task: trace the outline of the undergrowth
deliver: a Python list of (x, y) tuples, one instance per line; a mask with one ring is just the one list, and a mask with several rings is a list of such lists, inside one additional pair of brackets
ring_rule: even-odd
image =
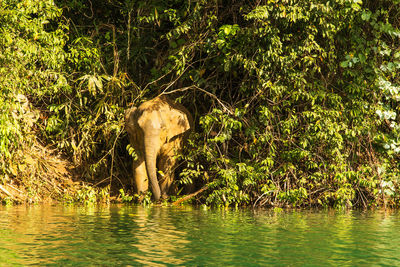
[[(208, 188), (193, 198), (191, 202), (225, 206), (363, 207), (399, 205), (399, 134), (398, 115), (400, 54), (399, 1), (379, 0), (298, 1), (278, 0), (254, 1), (137, 1), (101, 0), (83, 1), (23, 1), (7, 0), (0, 2), (0, 152), (0, 184), (6, 191), (18, 183), (28, 189), (45, 188), (54, 195), (63, 190), (47, 174), (52, 168), (42, 162), (51, 161), (49, 155), (62, 155), (80, 182), (80, 194), (64, 194), (67, 199), (92, 200), (94, 195), (120, 196), (127, 202), (134, 194), (129, 182), (132, 157), (127, 150), (128, 141), (123, 128), (123, 111), (161, 93), (170, 95), (186, 106), (194, 115), (196, 126), (178, 169), (181, 184), (194, 183), (197, 189)], [(32, 112), (24, 113), (26, 102)], [(63, 174), (53, 178), (61, 183)], [(43, 178), (30, 181), (35, 175)]]

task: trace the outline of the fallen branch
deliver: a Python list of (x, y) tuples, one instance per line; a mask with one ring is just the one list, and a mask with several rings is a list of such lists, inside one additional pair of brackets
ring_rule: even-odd
[(196, 196), (209, 188), (209, 186), (207, 185), (203, 187), (199, 190), (191, 194), (187, 195), (184, 197), (172, 203), (172, 205), (175, 205), (176, 206), (185, 201)]
[(23, 194), (23, 192), (17, 188), (11, 185), (12, 184), (7, 184), (7, 186), (20, 193), (21, 194)]
[(0, 190), (6, 194), (8, 196), (14, 200), (15, 200), (15, 197), (7, 190), (1, 185), (0, 186)]

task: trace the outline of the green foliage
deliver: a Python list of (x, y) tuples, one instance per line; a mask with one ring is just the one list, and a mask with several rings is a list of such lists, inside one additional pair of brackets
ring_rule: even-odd
[(120, 189), (119, 191), (120, 193), (121, 201), (127, 203), (132, 202), (133, 198), (133, 196), (129, 196), (131, 195), (125, 193), (123, 189)]
[[(110, 182), (118, 173), (112, 167), (110, 171), (104, 171), (108, 163), (112, 161), (111, 167), (118, 164), (117, 149), (123, 150), (118, 146), (116, 141), (122, 132), (122, 106), (126, 106), (125, 100), (135, 92), (120, 91), (130, 83), (126, 74), (118, 71), (109, 76), (101, 70), (100, 51), (89, 36), (79, 36), (80, 32), (70, 29), (70, 24), (63, 15), (63, 10), (52, 1), (9, 1), (0, 2), (0, 22), (2, 26), (0, 33), (0, 140), (0, 183), (17, 183), (32, 191), (32, 179), (38, 179), (33, 184), (41, 184), (40, 177), (25, 177), (22, 168), (26, 159), (26, 148), (36, 141), (37, 136), (64, 153), (74, 162), (77, 170), (87, 182), (95, 182), (99, 178), (109, 177)], [(91, 193), (84, 191), (79, 199), (90, 198)]]
[[(339, 207), (357, 205), (366, 207), (383, 201), (397, 205), (394, 196), (399, 171), (396, 163), (399, 151), (397, 119), (398, 85), (397, 72), (398, 64), (399, 24), (393, 19), (400, 6), (390, 1), (338, 1), (334, 2), (308, 1), (293, 2), (283, 1), (265, 1), (261, 4), (252, 6), (243, 1), (239, 4), (217, 9), (205, 2), (200, 2), (186, 18), (180, 20), (191, 21), (191, 30), (173, 37), (188, 40), (176, 48), (171, 63), (178, 67), (175, 75), (182, 75), (181, 79), (209, 92), (211, 110), (206, 114), (200, 114), (199, 121), (204, 137), (197, 140), (191, 153), (189, 167), (192, 171), (184, 171), (183, 175), (201, 177), (212, 187), (205, 201), (219, 205), (243, 204), (264, 205), (323, 205)], [(201, 100), (196, 106), (204, 106), (203, 98), (196, 96), (196, 100)], [(207, 167), (197, 168), (195, 162)], [(202, 12), (202, 16), (197, 16), (195, 12)]]
[(65, 32), (68, 28), (62, 21), (61, 17), (62, 10), (54, 5), (52, 1), (16, 1), (9, 0), (0, 2), (0, 22), (2, 26), (0, 32), (0, 164), (0, 183), (5, 182), (18, 175), (18, 169), (12, 167), (19, 164), (23, 155), (22, 147), (30, 144), (36, 138), (31, 134), (32, 128), (38, 118), (38, 114), (31, 111), (30, 101), (34, 101), (64, 90), (65, 77), (62, 69), (66, 56), (63, 47), (67, 39)]
[(110, 201), (109, 196), (109, 192), (110, 188), (108, 186), (103, 188), (97, 188), (87, 185), (83, 185), (81, 188), (71, 193), (67, 192), (64, 195), (62, 200), (66, 203), (72, 203), (91, 204), (95, 204), (101, 202), (106, 202), (108, 203)]
[(123, 110), (159, 93), (170, 93), (191, 110), (196, 120), (196, 133), (192, 135), (179, 170), (182, 184), (208, 185), (208, 190), (197, 197), (199, 201), (212, 205), (303, 206), (367, 207), (380, 204), (399, 205), (399, 173), (400, 134), (399, 117), (400, 83), (399, 79), (400, 57), (399, 2), (386, 0), (294, 1), (278, 0), (252, 1), (184, 1), (178, 0), (156, 1), (45, 1), (7, 1), (0, 2), (0, 153), (5, 156), (0, 161), (3, 180), (8, 180), (13, 171), (9, 164), (23, 139), (28, 140), (29, 130), (18, 95), (26, 96), (42, 115), (30, 119), (47, 142), (53, 144), (72, 160), (85, 182), (111, 184), (120, 189), (130, 175), (129, 164), (136, 155), (130, 146), (123, 130)]

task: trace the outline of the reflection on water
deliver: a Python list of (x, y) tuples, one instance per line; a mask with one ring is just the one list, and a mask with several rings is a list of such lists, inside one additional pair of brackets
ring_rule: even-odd
[(315, 265), (351, 266), (362, 265), (384, 265), (395, 266), (400, 265), (400, 215), (394, 212), (375, 211), (371, 212), (299, 211), (284, 212), (277, 214), (271, 211), (259, 210), (255, 211), (245, 210), (203, 210), (190, 207), (170, 208), (166, 207), (116, 206), (79, 207), (73, 206), (47, 206), (32, 206), (0, 207), (0, 266), (52, 265), (137, 266), (216, 266)]
[(131, 243), (132, 247), (134, 248), (129, 255), (136, 260), (139, 264), (156, 266), (164, 264), (178, 264), (180, 265), (185, 263), (184, 259), (174, 256), (189, 243), (186, 233), (183, 231), (178, 229), (170, 219), (170, 214), (164, 209), (147, 210), (139, 207), (136, 212), (131, 214), (132, 220), (137, 226), (135, 230), (136, 242)]

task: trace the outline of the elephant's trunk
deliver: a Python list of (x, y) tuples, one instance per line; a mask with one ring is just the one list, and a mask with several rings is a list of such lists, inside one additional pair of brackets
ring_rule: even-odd
[(159, 148), (159, 136), (154, 134), (155, 133), (145, 133), (144, 141), (145, 151), (145, 163), (148, 176), (150, 180), (150, 183), (154, 198), (157, 202), (160, 199), (161, 195), (160, 187), (158, 181), (157, 176), (156, 165), (156, 161)]

